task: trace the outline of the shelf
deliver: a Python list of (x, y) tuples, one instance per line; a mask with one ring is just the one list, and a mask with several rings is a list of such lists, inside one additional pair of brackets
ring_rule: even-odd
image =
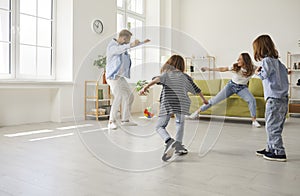
[[(91, 117), (97, 117), (95, 114), (86, 114), (86, 116)], [(98, 115), (98, 118), (101, 117), (109, 117), (109, 115)]]
[(300, 102), (300, 97), (299, 99), (291, 98), (289, 99), (291, 103), (293, 101)]
[(292, 85), (292, 88), (300, 88), (300, 86), (294, 85)]
[(294, 70), (296, 69), (291, 69), (291, 72), (300, 72), (300, 69)]
[[(87, 83), (87, 86), (96, 86), (97, 85), (96, 81), (95, 83)], [(99, 84), (98, 82), (98, 87), (104, 86), (105, 87), (109, 85), (107, 84)]]
[[(86, 81), (85, 82), (85, 93), (84, 102), (85, 120), (87, 116), (88, 117), (93, 117), (97, 119), (95, 120), (99, 120), (99, 118), (109, 117), (110, 116), (104, 113), (101, 109), (105, 109), (100, 107), (104, 107), (106, 108), (107, 106), (111, 107), (111, 104), (112, 100), (110, 94), (110, 88), (108, 84), (103, 84), (96, 80), (88, 80)], [(99, 93), (99, 89), (103, 89), (101, 93)]]
[[(98, 101), (100, 102), (111, 101), (111, 99), (98, 99)], [(87, 98), (86, 101), (91, 101), (95, 102), (97, 99), (95, 98)]]

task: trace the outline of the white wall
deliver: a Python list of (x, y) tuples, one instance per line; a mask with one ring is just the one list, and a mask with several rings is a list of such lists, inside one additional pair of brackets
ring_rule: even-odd
[[(82, 120), (84, 116), (84, 80), (96, 80), (99, 78), (102, 71), (93, 66), (93, 60), (100, 54), (105, 54), (107, 43), (112, 37), (116, 32), (116, 19), (117, 7), (116, 0), (84, 0), (86, 1), (78, 0), (73, 0), (73, 56), (75, 79), (74, 84), (74, 88), (72, 92), (73, 109), (76, 120)], [(91, 29), (91, 25), (92, 21), (97, 18), (103, 22), (104, 28), (103, 34), (99, 34), (94, 33)]]
[(249, 52), (253, 57), (252, 42), (259, 34), (266, 33), (271, 35), (280, 53), (283, 62), (286, 63), (286, 51), (299, 52), (300, 50), (297, 43), (300, 38), (300, 27), (299, 23), (300, 15), (300, 0), (253, 0), (249, 1), (223, 0), (185, 0), (180, 2), (180, 29), (193, 37), (206, 48), (210, 55), (216, 56), (218, 66), (230, 65), (235, 62), (239, 54), (244, 51)]
[[(52, 96), (52, 91), (49, 89), (40, 89), (32, 88), (28, 89), (16, 88), (9, 89), (0, 89), (0, 96), (1, 97), (0, 106), (1, 110), (0, 115), (0, 126), (8, 125), (21, 124), (32, 122), (42, 122), (49, 121), (50, 117), (49, 111), (51, 110), (50, 100)], [(35, 103), (33, 104), (29, 104), (27, 103)]]

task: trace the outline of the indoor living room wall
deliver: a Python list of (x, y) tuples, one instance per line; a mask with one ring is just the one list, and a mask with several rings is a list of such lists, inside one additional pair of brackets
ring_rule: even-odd
[(220, 0), (187, 0), (183, 1), (179, 1), (180, 12), (179, 13), (179, 29), (191, 36), (204, 46), (210, 55), (216, 56), (216, 66), (228, 66), (233, 64), (237, 59), (239, 54), (244, 51), (249, 52), (253, 57), (252, 42), (258, 35), (267, 33), (271, 35), (279, 51), (282, 62), (286, 64), (287, 51), (294, 52), (299, 52), (300, 28), (299, 22), (300, 14), (299, 9), (300, 5), (300, 1), (296, 0), (288, 0), (284, 1), (276, 0), (260, 0), (244, 1), (228, 0), (224, 1)]

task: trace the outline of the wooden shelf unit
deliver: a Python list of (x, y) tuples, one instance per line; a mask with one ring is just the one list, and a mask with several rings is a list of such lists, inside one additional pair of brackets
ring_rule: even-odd
[[(97, 120), (99, 120), (99, 118), (107, 118), (109, 117), (109, 113), (111, 106), (112, 101), (111, 99), (110, 88), (108, 84), (102, 84), (95, 80), (88, 80), (90, 81), (85, 81), (85, 86), (84, 95), (85, 93), (84, 102), (84, 108), (85, 120), (89, 117), (93, 117)], [(98, 93), (102, 91), (102, 95)], [(105, 108), (105, 113), (104, 111)]]
[(300, 86), (298, 82), (299, 81), (300, 83), (300, 53), (294, 53), (288, 52), (287, 55), (287, 68), (288, 68), (290, 72), (289, 77), (289, 114), (300, 114)]
[[(205, 57), (198, 58), (190, 57), (185, 57), (185, 62), (186, 68), (185, 72), (189, 75), (194, 79), (198, 79), (201, 78), (211, 80), (211, 79), (215, 79), (215, 71), (210, 71), (202, 72), (201, 69), (202, 67), (215, 68), (215, 64), (216, 58), (213, 56), (207, 56)], [(191, 70), (191, 67), (192, 65), (194, 70)], [(205, 75), (208, 75), (208, 77), (205, 77)]]

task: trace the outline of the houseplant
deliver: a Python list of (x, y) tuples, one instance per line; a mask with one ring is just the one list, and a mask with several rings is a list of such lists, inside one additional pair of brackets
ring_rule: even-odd
[(105, 66), (106, 68), (106, 56), (102, 55), (98, 55), (98, 58), (94, 60), (93, 65), (98, 67), (99, 69), (103, 68), (102, 81), (103, 84), (107, 84), (106, 79)]

